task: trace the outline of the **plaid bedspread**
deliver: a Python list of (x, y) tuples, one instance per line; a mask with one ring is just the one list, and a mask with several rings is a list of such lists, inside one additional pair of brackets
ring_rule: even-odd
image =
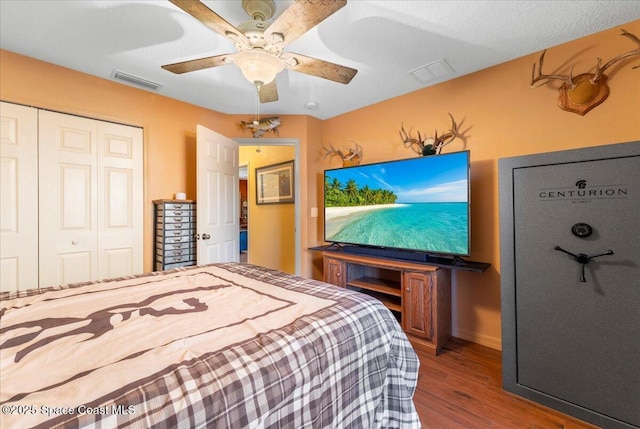
[(412, 401), (417, 382), (418, 358), (393, 315), (380, 302), (368, 296), (319, 282), (251, 265), (230, 263), (186, 268), (100, 282), (0, 294), (0, 427), (186, 428), (417, 428), (421, 426)]

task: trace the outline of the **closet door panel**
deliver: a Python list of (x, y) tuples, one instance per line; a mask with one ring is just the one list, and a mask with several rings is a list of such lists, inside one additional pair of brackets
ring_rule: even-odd
[(45, 111), (41, 111), (39, 125), (39, 175), (40, 179), (39, 206), (40, 241), (39, 258), (40, 285), (45, 286), (93, 280), (97, 279), (97, 245), (98, 239), (96, 202), (98, 197), (97, 182), (97, 138), (96, 121), (84, 118)]
[[(93, 252), (87, 251), (74, 251), (76, 252), (59, 253), (56, 262), (58, 266), (58, 275), (60, 280), (57, 283), (63, 284), (68, 283), (84, 282), (92, 279), (92, 273), (94, 270), (95, 258)], [(48, 285), (55, 284), (50, 282)]]
[(134, 249), (130, 248), (112, 248), (105, 251), (103, 260), (99, 262), (104, 266), (105, 272), (109, 274), (104, 278), (112, 278), (126, 276), (139, 271), (134, 268), (133, 263), (135, 260), (134, 253)]
[(92, 169), (90, 165), (81, 165), (62, 163), (58, 163), (58, 176), (60, 190), (59, 209), (58, 215), (60, 220), (59, 230), (74, 233), (78, 231), (87, 231), (91, 232), (92, 226), (91, 220), (92, 214), (91, 199), (92, 201)]
[(0, 291), (14, 291), (38, 286), (38, 261), (34, 256), (38, 251), (38, 175), (37, 154), (38, 146), (37, 109), (8, 103), (0, 102)]
[(100, 194), (97, 207), (98, 215), (98, 278), (108, 278), (143, 273), (143, 222), (142, 203), (143, 199), (142, 146), (142, 129), (116, 124), (99, 122), (98, 127), (98, 146), (100, 155), (98, 159), (98, 188)]

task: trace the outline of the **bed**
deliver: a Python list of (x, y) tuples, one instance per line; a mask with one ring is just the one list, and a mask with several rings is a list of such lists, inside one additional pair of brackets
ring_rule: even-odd
[(2, 406), (0, 428), (16, 427), (231, 428), (417, 428), (421, 426), (412, 399), (416, 388), (419, 360), (393, 315), (380, 302), (366, 295), (319, 282), (248, 264), (224, 263), (171, 270), (112, 280), (0, 294), (0, 401)]

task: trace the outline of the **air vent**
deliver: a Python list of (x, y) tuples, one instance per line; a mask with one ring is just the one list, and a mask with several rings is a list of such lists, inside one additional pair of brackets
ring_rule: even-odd
[(130, 84), (147, 89), (154, 91), (158, 91), (162, 86), (162, 85), (152, 81), (117, 70), (114, 70), (111, 75), (111, 78), (115, 80), (119, 80), (124, 82)]
[(443, 59), (442, 59), (432, 63), (419, 67), (409, 72), (412, 76), (418, 80), (423, 83), (427, 83), (433, 81), (438, 80), (449, 75), (453, 74), (453, 70), (449, 64)]

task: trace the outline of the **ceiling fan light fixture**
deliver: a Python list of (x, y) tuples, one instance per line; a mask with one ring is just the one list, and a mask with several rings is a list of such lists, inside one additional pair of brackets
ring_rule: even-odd
[(278, 73), (284, 69), (282, 61), (278, 58), (272, 55), (257, 49), (253, 49), (237, 53), (234, 58), (234, 63), (239, 67), (246, 79), (255, 84), (260, 81), (263, 86), (273, 81)]

